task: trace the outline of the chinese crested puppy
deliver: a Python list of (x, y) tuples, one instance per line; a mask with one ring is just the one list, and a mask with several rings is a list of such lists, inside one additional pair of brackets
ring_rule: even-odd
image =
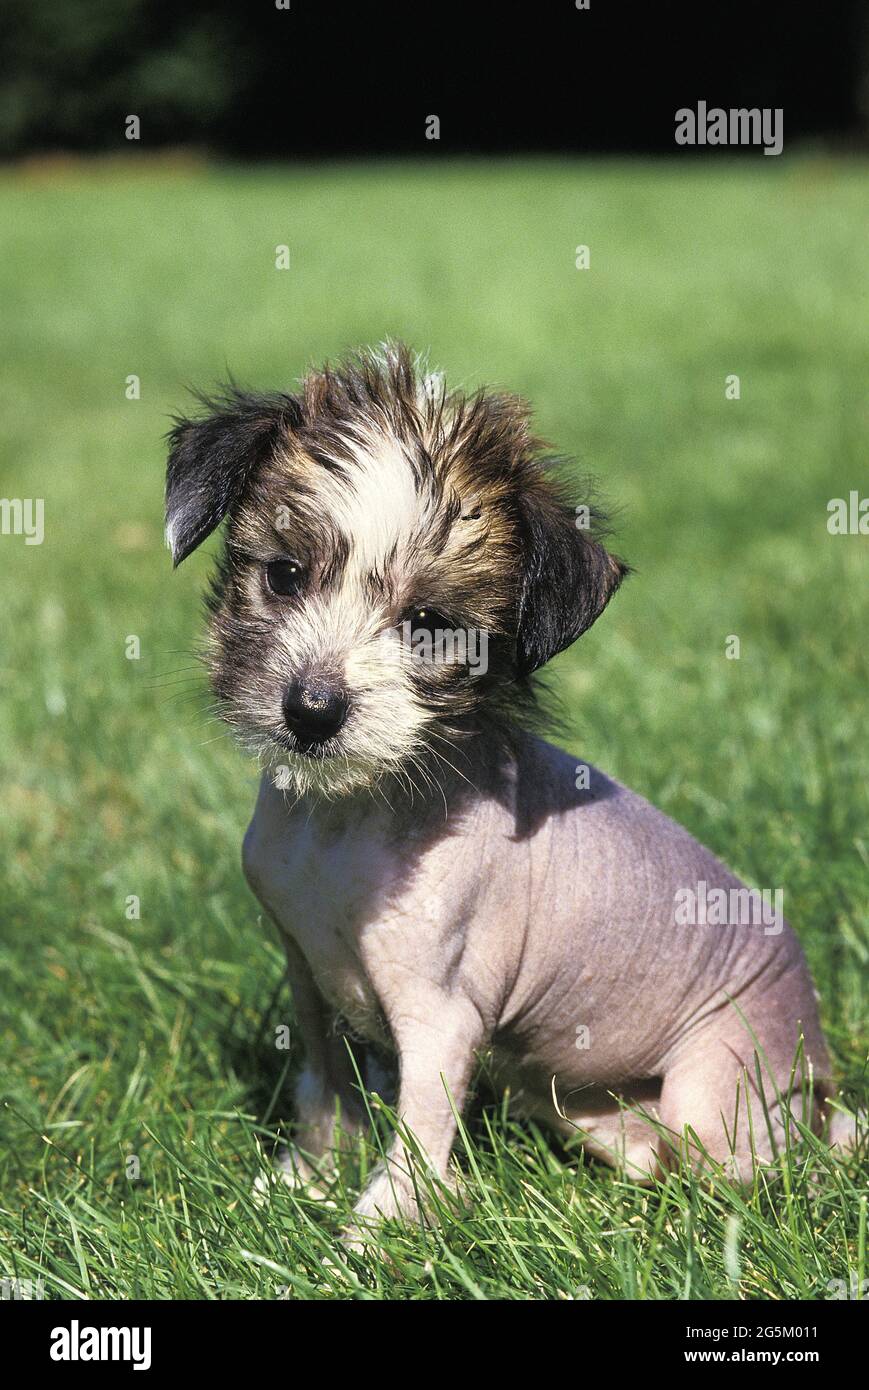
[[(480, 1055), (519, 1108), (581, 1138), (590, 1153), (645, 1181), (677, 1161), (722, 1168), (741, 1181), (772, 1157), (798, 1123), (830, 1130), (830, 1068), (811, 981), (798, 941), (779, 912), (754, 914), (757, 898), (690, 835), (631, 791), (536, 736), (535, 672), (594, 623), (620, 585), (627, 567), (605, 549), (596, 511), (567, 495), (516, 396), (450, 391), (399, 345), (309, 374), (298, 394), (250, 394), (232, 388), (172, 429), (167, 481), (167, 538), (177, 565), (226, 519), (225, 547), (208, 600), (207, 661), (221, 712), (267, 766), (242, 855), (248, 882), (283, 937), (305, 1060), (296, 1084), (297, 1147), (282, 1160), (286, 1179), (311, 1183), (343, 1133), (360, 1123), (362, 1108), (346, 1037), (392, 1052), (399, 1064), (398, 1113), (435, 1174), (446, 1181), (456, 1126)], [(398, 1138), (357, 1203), (353, 1238), (362, 1239), (370, 1220), (417, 1210), (408, 1139)]]

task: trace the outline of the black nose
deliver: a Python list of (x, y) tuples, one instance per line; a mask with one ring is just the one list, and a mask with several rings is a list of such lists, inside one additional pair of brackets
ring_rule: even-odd
[(308, 745), (322, 743), (337, 733), (345, 722), (349, 703), (342, 692), (326, 685), (295, 680), (287, 687), (282, 706), (285, 722), (300, 742)]

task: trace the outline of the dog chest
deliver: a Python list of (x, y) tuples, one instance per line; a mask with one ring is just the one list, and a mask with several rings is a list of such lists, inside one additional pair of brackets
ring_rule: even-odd
[(282, 931), (292, 939), (304, 955), (324, 998), (363, 1036), (380, 1033), (378, 998), (362, 956), (365, 933), (382, 916), (387, 887), (397, 875), (398, 863), (373, 828), (345, 831), (324, 827), (316, 820), (287, 813), (282, 802), (276, 809), (270, 794), (261, 795), (254, 818), (244, 841), (244, 867), (251, 888)]

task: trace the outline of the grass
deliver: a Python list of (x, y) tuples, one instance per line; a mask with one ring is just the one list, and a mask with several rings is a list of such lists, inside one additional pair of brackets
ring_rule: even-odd
[[(644, 1192), (489, 1106), (474, 1113), (458, 1145), (472, 1204), (436, 1229), (392, 1228), (382, 1238), (391, 1258), (338, 1273), (323, 1262), (376, 1154), (375, 1140), (346, 1156), (331, 1208), (279, 1191), (264, 1210), (251, 1201), (250, 1182), (286, 1111), (285, 1080), (298, 1058), (274, 1048), (275, 1027), (293, 1021), (278, 947), (241, 880), (238, 849), (255, 790), (255, 771), (204, 713), (191, 657), (208, 554), (197, 554), (173, 577), (161, 540), (162, 434), (187, 382), (206, 385), (229, 368), (244, 382), (282, 388), (318, 359), (393, 333), (430, 350), (455, 381), (516, 387), (535, 401), (541, 430), (598, 477), (617, 509), (618, 547), (637, 569), (600, 624), (553, 668), (574, 749), (660, 804), (754, 884), (784, 886), (786, 910), (804, 940), (846, 1094), (866, 1102), (869, 834), (866, 730), (868, 538), (828, 534), (826, 502), (865, 484), (865, 386), (869, 329), (860, 295), (869, 191), (863, 165), (807, 159), (750, 162), (432, 165), (250, 171), (77, 165), (2, 174), (2, 495), (45, 498), (45, 544), (0, 536), (2, 818), (3, 1135), (0, 1150), (0, 1273), (44, 1278), (48, 1297), (265, 1298), (828, 1298), (828, 1280), (865, 1279), (866, 1160), (786, 1159), (784, 1182), (748, 1193), (682, 1176)], [(276, 245), (290, 246), (290, 271), (274, 269)], [(740, 375), (741, 399), (724, 399), (727, 374)], [(591, 247), (591, 269), (574, 268), (576, 245)], [(128, 375), (140, 377), (141, 399), (125, 399)], [(724, 658), (728, 636), (740, 637), (740, 660)]]

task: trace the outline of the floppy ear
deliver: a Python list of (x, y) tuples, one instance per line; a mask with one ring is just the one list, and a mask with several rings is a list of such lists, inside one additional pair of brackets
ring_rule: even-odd
[(293, 396), (283, 394), (255, 395), (230, 386), (215, 397), (197, 396), (207, 414), (201, 419), (178, 418), (168, 436), (170, 446), (166, 480), (166, 538), (176, 566), (210, 535), (238, 502), (250, 478), (261, 463), (273, 453), (281, 438), (302, 421), (301, 405)]
[(525, 492), (520, 504), (524, 570), (519, 607), (517, 642), (517, 674), (527, 676), (577, 639), (598, 618), (630, 567), (609, 554), (589, 529), (578, 528), (576, 515), (549, 484), (542, 484)]

